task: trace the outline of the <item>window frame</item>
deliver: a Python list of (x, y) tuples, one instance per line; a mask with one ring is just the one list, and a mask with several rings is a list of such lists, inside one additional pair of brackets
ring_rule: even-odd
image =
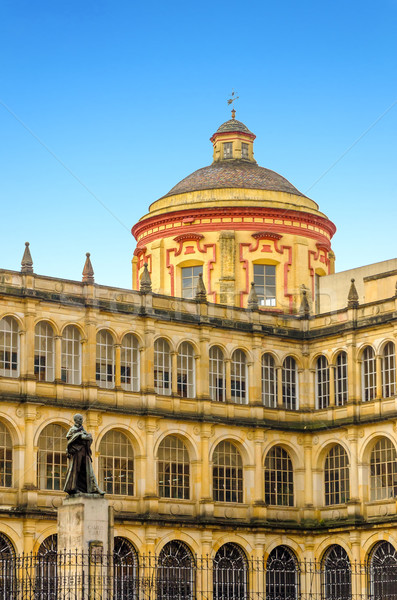
[(335, 406), (341, 406), (347, 404), (348, 400), (348, 356), (346, 351), (340, 351), (336, 358), (336, 363), (334, 372), (335, 374)]
[[(79, 329), (74, 325), (67, 325), (63, 330), (61, 342), (61, 379), (65, 384), (80, 385), (81, 383), (81, 372), (82, 356), (81, 335)], [(69, 337), (70, 332), (74, 333)]]
[[(216, 345), (212, 345), (209, 350), (209, 390), (212, 401), (222, 402), (226, 402), (226, 366), (223, 349)], [(211, 356), (216, 352), (218, 356)]]
[(277, 408), (278, 390), (277, 371), (274, 358), (270, 353), (263, 353), (261, 359), (261, 378), (262, 402), (263, 406), (270, 408)]
[[(36, 323), (34, 335), (34, 373), (37, 381), (44, 382), (53, 382), (55, 379), (55, 341), (54, 330), (51, 324), (48, 321), (42, 320)], [(41, 333), (37, 332), (41, 329)]]
[[(213, 465), (212, 472), (213, 496), (214, 502), (231, 503), (243, 503), (244, 483), (243, 462), (241, 454), (237, 446), (231, 440), (223, 440), (216, 445), (213, 454)], [(223, 458), (223, 462), (219, 461)]]
[(159, 497), (178, 500), (190, 500), (190, 458), (188, 449), (182, 439), (175, 435), (171, 434), (164, 437), (158, 447), (156, 459), (157, 465), (157, 486)]
[(330, 403), (330, 370), (328, 360), (325, 355), (321, 355), (316, 359), (315, 372), (315, 381), (316, 403), (316, 408), (319, 410), (324, 409), (329, 407)]
[(12, 315), (5, 315), (0, 321), (0, 377), (6, 377), (17, 378), (20, 374), (20, 346), (19, 323)]
[(267, 505), (272, 506), (293, 507), (295, 502), (294, 497), (294, 470), (292, 460), (290, 454), (283, 446), (276, 444), (270, 448), (266, 455), (263, 468), (264, 472), (264, 500)]
[(298, 365), (296, 360), (293, 356), (289, 355), (284, 358), (282, 369), (282, 405), (285, 410), (299, 410), (299, 380)]
[[(139, 341), (136, 335), (129, 332), (124, 335), (121, 342), (120, 365), (120, 380), (122, 388), (127, 391), (138, 392), (140, 388), (140, 348)], [(131, 340), (131, 342), (127, 345), (125, 340)]]
[(395, 346), (393, 342), (389, 341), (384, 346), (382, 351), (381, 360), (382, 393), (384, 398), (388, 398), (393, 397), (396, 393), (396, 369)]
[[(135, 459), (133, 447), (127, 435), (123, 432), (116, 429), (111, 429), (105, 433), (100, 442), (99, 447), (99, 473), (100, 487), (106, 494), (126, 496), (134, 496), (135, 484)], [(122, 481), (123, 473), (125, 479)], [(118, 454), (115, 453), (118, 449)]]
[[(172, 371), (171, 348), (169, 343), (165, 338), (161, 337), (155, 340), (154, 345), (154, 386), (156, 394), (161, 395), (170, 396), (172, 393)], [(159, 347), (161, 343), (161, 349)]]
[(376, 397), (377, 377), (376, 364), (376, 357), (373, 347), (368, 345), (362, 351), (361, 379), (362, 383), (362, 401), (366, 402), (374, 400)]
[(341, 444), (334, 444), (327, 453), (324, 463), (324, 498), (325, 506), (330, 506), (344, 504), (350, 501), (350, 465), (348, 455), (346, 451)]
[[(258, 299), (258, 304), (260, 308), (275, 308), (277, 305), (277, 265), (271, 264), (253, 263), (253, 279)], [(263, 272), (259, 272), (260, 268)]]
[(113, 389), (115, 386), (115, 344), (113, 335), (108, 329), (102, 329), (97, 332), (96, 339), (96, 380), (98, 387), (106, 389)]

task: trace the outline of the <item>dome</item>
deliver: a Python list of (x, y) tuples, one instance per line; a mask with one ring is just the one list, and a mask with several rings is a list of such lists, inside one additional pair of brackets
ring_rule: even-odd
[(171, 189), (163, 198), (185, 193), (203, 190), (233, 188), (240, 188), (275, 191), (293, 194), (297, 196), (306, 197), (302, 193), (297, 190), (289, 181), (274, 171), (259, 166), (255, 163), (244, 160), (227, 160), (212, 163), (212, 165), (202, 168), (194, 172), (182, 180)]
[(246, 127), (246, 125), (239, 121), (233, 118), (229, 120), (224, 123), (218, 128), (216, 133), (239, 132), (247, 133), (251, 135), (253, 135), (251, 131)]

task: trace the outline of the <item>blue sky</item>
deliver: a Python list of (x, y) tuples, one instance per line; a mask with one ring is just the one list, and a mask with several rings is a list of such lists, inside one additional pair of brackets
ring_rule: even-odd
[(212, 162), (210, 135), (231, 115), (226, 102), (233, 87), (238, 92), (237, 115), (257, 136), (254, 153), (259, 164), (279, 172), (315, 201), (338, 228), (333, 242), (337, 271), (396, 257), (397, 185), (396, 181), (397, 85), (397, 1), (300, 1), (202, 2), (50, 1), (1, 0), (0, 7), (0, 83), (1, 267), (19, 270), (25, 240), (30, 242), (36, 273), (80, 280), (86, 252), (90, 251), (97, 283), (131, 288), (131, 258), (135, 243), (129, 230), (153, 202), (189, 173)]

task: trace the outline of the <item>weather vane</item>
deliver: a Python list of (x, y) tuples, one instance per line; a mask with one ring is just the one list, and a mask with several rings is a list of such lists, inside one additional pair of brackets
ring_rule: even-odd
[[(232, 90), (231, 99), (230, 97), (227, 101), (228, 105), (232, 105), (235, 100), (239, 99), (239, 96), (236, 96), (236, 93), (233, 88)], [(236, 111), (235, 110), (233, 106), (232, 111), (232, 117), (234, 120)]]

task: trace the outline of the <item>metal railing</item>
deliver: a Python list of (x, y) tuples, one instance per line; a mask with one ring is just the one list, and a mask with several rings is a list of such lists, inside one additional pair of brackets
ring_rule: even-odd
[(176, 556), (163, 557), (151, 555), (122, 558), (97, 551), (89, 554), (56, 552), (41, 556), (36, 555), (0, 556), (0, 600), (333, 600), (397, 600), (397, 566), (395, 562), (379, 566), (370, 564), (334, 565), (311, 562), (279, 563), (267, 568), (264, 560), (249, 560), (233, 564), (229, 560), (217, 561), (209, 557), (194, 557), (180, 561)]

